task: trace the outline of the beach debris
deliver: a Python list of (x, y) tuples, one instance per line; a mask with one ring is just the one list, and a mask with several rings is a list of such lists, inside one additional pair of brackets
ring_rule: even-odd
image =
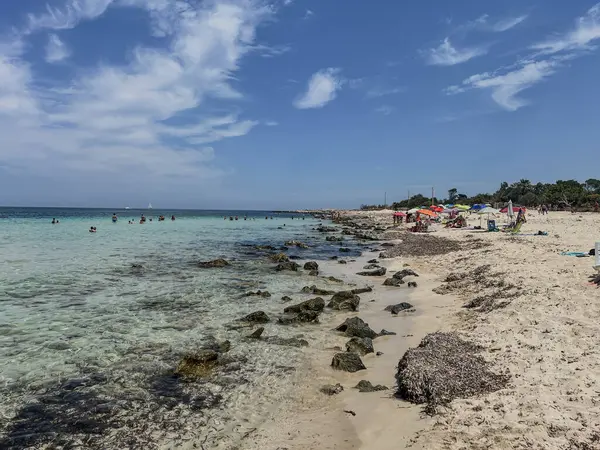
[(336, 291), (333, 291), (319, 288), (315, 285), (311, 285), (313, 286), (306, 286), (301, 289), (301, 292), (304, 293), (310, 294), (327, 296), (328, 295), (332, 295), (336, 293)]
[(334, 385), (329, 384), (323, 386), (320, 388), (320, 392), (330, 396), (336, 395), (340, 393), (344, 390), (343, 386), (338, 383)]
[(285, 315), (278, 318), (278, 323), (282, 325), (289, 325), (303, 323), (319, 323), (318, 316), (319, 318), (320, 312), (316, 311), (305, 310), (307, 311), (302, 311), (294, 315)]
[(382, 329), (378, 336), (393, 336), (398, 334), (395, 332), (388, 331), (384, 329)]
[(387, 269), (383, 267), (379, 267), (378, 269), (370, 271), (366, 271), (358, 272), (357, 275), (364, 276), (382, 276), (386, 274), (387, 270)]
[(393, 278), (388, 278), (384, 281), (383, 285), (386, 286), (392, 286), (397, 287), (403, 284), (405, 284), (405, 282), (403, 279)]
[(311, 261), (310, 262), (306, 262), (303, 267), (304, 267), (305, 270), (318, 270), (319, 268), (319, 266), (317, 262)]
[(326, 241), (335, 242), (341, 242), (343, 241), (343, 237), (331, 236), (327, 236), (326, 239)]
[(358, 389), (360, 393), (373, 392), (380, 391), (384, 391), (390, 389), (386, 386), (382, 385), (375, 385), (375, 386), (370, 382), (366, 380), (361, 380), (355, 387), (355, 389)]
[(290, 261), (286, 262), (284, 262), (277, 265), (275, 269), (277, 271), (283, 271), (287, 270), (292, 271), (297, 271), (300, 267), (300, 265), (294, 262)]
[(200, 262), (196, 265), (201, 268), (222, 268), (230, 265), (230, 263), (224, 259), (220, 258), (215, 260), (209, 261)]
[(286, 254), (282, 253), (277, 253), (279, 254), (270, 255), (269, 257), (273, 262), (280, 263), (287, 262), (289, 261), (289, 257)]
[(298, 248), (305, 249), (309, 248), (310, 247), (306, 244), (299, 241), (291, 240), (292, 241), (288, 241), (283, 245), (287, 246), (291, 246), (290, 247), (294, 246)]
[(517, 291), (508, 291), (503, 289), (501, 290), (496, 290), (489, 294), (480, 295), (468, 301), (468, 302), (462, 306), (467, 309), (475, 309), (480, 312), (490, 312), (494, 310), (503, 308), (507, 306), (512, 302), (509, 299), (515, 298), (521, 294)]
[(371, 264), (368, 264), (363, 267), (364, 270), (370, 270), (375, 269), (381, 267), (377, 264), (373, 264), (375, 263)]
[(244, 317), (236, 320), (238, 321), (236, 322), (244, 322), (249, 324), (262, 323), (266, 323), (270, 322), (270, 319), (268, 315), (263, 311), (258, 311), (251, 313)]
[(316, 311), (321, 312), (325, 307), (325, 301), (320, 297), (315, 297), (317, 298), (310, 299), (295, 305), (289, 306), (284, 309), (284, 313), (298, 313), (304, 311)]
[(389, 305), (384, 308), (385, 311), (389, 311), (393, 314), (395, 315), (402, 311), (407, 310), (413, 309), (415, 307), (411, 304), (406, 302), (402, 302), (394, 305)]
[(393, 278), (402, 280), (407, 276), (412, 276), (419, 277), (419, 275), (411, 269), (403, 269), (400, 271), (396, 272), (393, 276)]
[(309, 276), (317, 276), (319, 275), (319, 271), (317, 270), (312, 270), (309, 272)]
[(375, 331), (370, 328), (368, 324), (361, 319), (357, 317), (353, 317), (345, 320), (342, 324), (335, 328), (336, 331), (343, 332), (346, 336), (351, 337), (367, 337), (373, 339), (379, 335)]
[(358, 337), (352, 337), (346, 344), (346, 351), (358, 353), (358, 354), (363, 356), (369, 353), (373, 353), (374, 351), (373, 342), (371, 338), (366, 337), (362, 338)]
[(600, 286), (600, 274), (596, 274), (589, 277), (589, 278), (590, 283), (597, 284), (595, 285)]
[(262, 334), (263, 333), (265, 329), (264, 327), (259, 327), (261, 328), (256, 329), (253, 333), (248, 336), (248, 338), (255, 339), (260, 339)]
[(326, 306), (335, 310), (342, 310), (357, 311), (360, 303), (360, 297), (351, 291), (342, 291), (335, 294)]
[(399, 363), (396, 377), (398, 388), (396, 396), (413, 403), (428, 405), (427, 411), (434, 414), (437, 406), (446, 405), (454, 399), (459, 398), (466, 398), (499, 390), (506, 386), (509, 379), (508, 375), (492, 373), (489, 365), (480, 354), (482, 348), (461, 338), (460, 334), (453, 332), (449, 333), (438, 332), (426, 335), (417, 348), (410, 348), (403, 356)]
[(407, 286), (410, 288), (416, 288), (418, 286), (416, 281), (411, 281), (407, 283)]
[(353, 352), (336, 353), (332, 360), (331, 366), (336, 370), (346, 371), (352, 373), (362, 370), (367, 370), (363, 363), (360, 357), (357, 353)]
[(219, 355), (215, 350), (201, 350), (197, 352), (185, 355), (175, 370), (175, 375), (193, 378), (204, 378), (212, 374), (212, 372), (217, 363)]
[(356, 416), (356, 412), (355, 412), (351, 410), (343, 410), (343, 412), (350, 414), (353, 416)]
[(446, 238), (442, 238), (429, 234), (423, 234), (404, 232), (401, 238), (403, 243), (388, 248), (378, 256), (382, 259), (403, 256), (432, 256), (441, 255), (461, 250), (463, 248), (458, 241)]
[(377, 264), (380, 262), (376, 259), (372, 259), (367, 262), (370, 264)]
[(271, 294), (267, 291), (263, 291), (259, 290), (255, 292), (248, 292), (243, 295), (242, 298), (247, 297), (256, 296), (264, 298), (270, 298), (271, 296)]

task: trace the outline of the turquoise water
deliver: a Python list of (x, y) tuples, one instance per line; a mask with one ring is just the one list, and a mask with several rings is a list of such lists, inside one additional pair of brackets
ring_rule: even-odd
[[(263, 310), (275, 317), (283, 310), (281, 295), (289, 295), (300, 300), (299, 287), (316, 281), (305, 273), (276, 273), (265, 252), (254, 247), (260, 245), (282, 246), (286, 240), (297, 239), (310, 245), (310, 249), (288, 249), (286, 253), (306, 259), (325, 259), (339, 251), (339, 244), (331, 245), (313, 229), (317, 223), (313, 218), (258, 212), (61, 210), (0, 208), (0, 448), (47, 448), (51, 441), (56, 448), (157, 448), (166, 442), (203, 441), (206, 448), (225, 446), (269, 409), (284, 393), (294, 367), (304, 358), (302, 349), (254, 344), (244, 339), (244, 333), (229, 330), (223, 325), (252, 311)], [(227, 338), (232, 344), (230, 373), (220, 379), (197, 383), (183, 382), (171, 374), (184, 353)], [(200, 269), (196, 263), (221, 257), (233, 262), (231, 267), (222, 269)], [(293, 329), (268, 325), (266, 331), (286, 338), (298, 334)], [(246, 291), (270, 290), (271, 298), (241, 297)], [(153, 222), (127, 224), (142, 213)], [(353, 256), (361, 250), (356, 244), (343, 243), (353, 249)], [(110, 222), (113, 211), (120, 215), (117, 223)], [(239, 215), (239, 221), (222, 220), (231, 215)], [(161, 213), (168, 218), (163, 223), (156, 220)], [(90, 226), (97, 227), (97, 233), (88, 233)], [(50, 223), (55, 216), (61, 223)]]

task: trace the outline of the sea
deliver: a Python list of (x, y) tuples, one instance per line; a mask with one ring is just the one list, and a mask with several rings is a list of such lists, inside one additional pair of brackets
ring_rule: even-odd
[[(257, 342), (247, 338), (251, 330), (232, 330), (227, 324), (260, 309), (275, 319), (284, 310), (283, 295), (300, 301), (310, 297), (300, 294), (301, 286), (315, 284), (315, 277), (304, 272), (276, 272), (268, 255), (281, 252), (300, 260), (322, 261), (339, 254), (340, 243), (325, 241), (325, 235), (314, 230), (322, 222), (308, 215), (262, 211), (229, 211), (0, 208), (0, 449), (93, 449), (234, 448), (243, 436), (263, 421), (278, 403), (294, 395), (292, 380), (307, 359), (306, 348)], [(186, 354), (220, 345), (227, 340), (231, 345), (226, 368), (207, 380), (188, 380), (175, 374), (175, 368)], [(297, 336), (299, 329), (269, 323), (265, 333), (286, 338)], [(343, 257), (359, 256), (365, 245), (348, 239), (342, 245), (350, 249)], [(232, 264), (223, 268), (200, 268), (198, 262), (224, 258)], [(303, 241), (309, 248), (283, 245), (290, 240)], [(270, 297), (244, 295), (258, 290), (270, 292)], [(118, 220), (115, 224), (110, 218), (116, 213)], [(139, 223), (142, 214), (147, 218), (144, 224)], [(316, 283), (326, 288), (328, 281)]]

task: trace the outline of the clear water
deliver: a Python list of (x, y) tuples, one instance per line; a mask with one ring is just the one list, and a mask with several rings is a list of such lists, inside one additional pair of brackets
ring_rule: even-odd
[[(313, 229), (317, 222), (313, 218), (260, 212), (67, 210), (0, 208), (0, 444), (0, 448), (159, 448), (169, 441), (175, 447), (186, 442), (203, 442), (204, 448), (227, 447), (283, 395), (296, 368), (305, 356), (302, 349), (251, 342), (244, 338), (249, 331), (231, 331), (224, 325), (248, 313), (262, 309), (275, 318), (283, 310), (282, 294), (302, 300), (299, 289), (316, 281), (305, 273), (276, 273), (266, 251), (256, 250), (255, 245), (282, 246), (285, 241), (296, 238), (310, 245), (309, 250), (291, 249), (286, 253), (308, 259), (325, 259), (339, 251), (339, 244), (331, 245)], [(233, 361), (226, 373), (208, 381), (188, 382), (173, 376), (173, 371), (183, 354), (227, 338), (233, 344), (228, 356)], [(196, 263), (221, 257), (234, 263), (225, 269), (199, 269)], [(300, 330), (268, 324), (266, 334), (288, 337), (298, 334)], [(270, 290), (271, 298), (241, 297), (246, 291)], [(137, 222), (141, 212), (154, 219), (140, 226)], [(343, 245), (352, 248), (355, 256), (361, 248), (348, 242)], [(117, 223), (110, 222), (113, 211), (120, 215)], [(223, 220), (231, 215), (239, 215), (239, 221)], [(161, 213), (168, 218), (163, 223), (156, 220)], [(97, 233), (88, 233), (90, 226), (97, 226)], [(50, 223), (55, 216), (61, 223)]]

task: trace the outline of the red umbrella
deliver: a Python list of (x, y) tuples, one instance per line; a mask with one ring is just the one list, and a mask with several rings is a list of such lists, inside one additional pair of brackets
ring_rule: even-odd
[(406, 214), (402, 212), (396, 212), (392, 215), (398, 217), (402, 217), (406, 216)]
[[(524, 213), (525, 211), (526, 213), (526, 209), (525, 207), (513, 206), (513, 211), (516, 213), (520, 212), (522, 209)], [(505, 215), (508, 211), (508, 207), (505, 207), (499, 211)]]
[(445, 209), (438, 206), (432, 205), (429, 209), (433, 211), (438, 213), (443, 211)]

